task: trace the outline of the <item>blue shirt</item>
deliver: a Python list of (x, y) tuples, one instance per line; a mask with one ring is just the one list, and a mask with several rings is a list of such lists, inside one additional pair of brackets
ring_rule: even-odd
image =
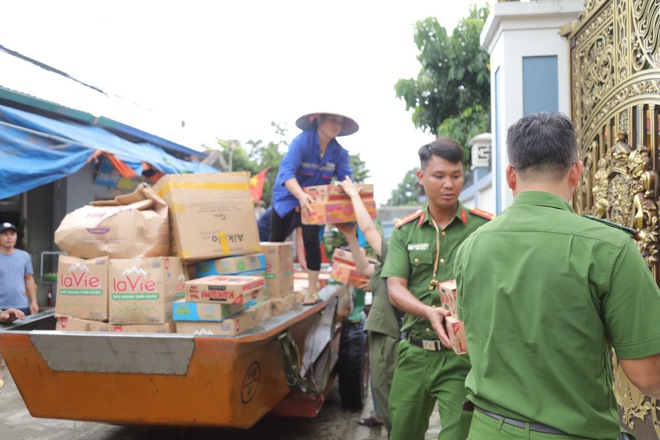
[(25, 274), (33, 274), (33, 268), (30, 256), (27, 252), (17, 249), (15, 249), (13, 253), (8, 255), (0, 252), (0, 309), (4, 310), (8, 308), (16, 308), (20, 309), (27, 308), (29, 304), (26, 295)]
[(327, 147), (324, 156), (320, 157), (320, 141), (316, 130), (307, 130), (296, 136), (290, 145), (287, 153), (281, 161), (278, 174), (273, 191), (273, 207), (281, 218), (299, 205), (299, 201), (283, 184), (294, 176), (301, 187), (330, 184), (333, 177), (343, 181), (347, 175), (352, 177), (353, 172), (349, 164), (349, 154), (335, 139), (331, 140)]

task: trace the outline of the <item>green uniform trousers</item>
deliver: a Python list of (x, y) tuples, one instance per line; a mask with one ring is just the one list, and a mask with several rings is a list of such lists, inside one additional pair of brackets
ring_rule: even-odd
[(389, 406), (389, 398), (395, 368), (397, 364), (400, 339), (392, 337), (382, 333), (370, 331), (368, 342), (369, 366), (371, 378), (371, 382), (373, 397), (378, 407), (388, 433), (391, 431), (391, 426)]
[(438, 352), (432, 352), (412, 345), (406, 340), (400, 341), (399, 360), (394, 375), (390, 397), (390, 415), (392, 423), (391, 440), (424, 440), (434, 406), (437, 402), (441, 425), (441, 430), (438, 436), (438, 440), (465, 440), (468, 435), (472, 413), (463, 411), (462, 405), (467, 395), (464, 384), (466, 376), (470, 369), (469, 359), (464, 356), (455, 355), (449, 348)]
[[(481, 413), (475, 410), (473, 416), (468, 438), (468, 440), (565, 440), (594, 440), (590, 438), (567, 435), (552, 434), (533, 431), (503, 423), (502, 419), (498, 420)], [(634, 440), (634, 436), (628, 434), (627, 437), (618, 437)], [(618, 440), (616, 439), (601, 439), (604, 440)]]

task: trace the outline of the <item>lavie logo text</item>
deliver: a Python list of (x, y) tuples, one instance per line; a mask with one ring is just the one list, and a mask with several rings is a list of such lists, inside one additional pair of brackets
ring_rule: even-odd
[(82, 273), (78, 274), (74, 273), (70, 273), (69, 275), (62, 274), (61, 279), (61, 286), (69, 288), (70, 287), (96, 288), (100, 288), (100, 278), (96, 276), (90, 276), (86, 273)]
[(128, 277), (125, 279), (113, 279), (113, 291), (118, 292), (154, 292), (156, 289), (156, 282), (152, 280), (145, 279), (141, 275), (134, 279), (134, 280)]

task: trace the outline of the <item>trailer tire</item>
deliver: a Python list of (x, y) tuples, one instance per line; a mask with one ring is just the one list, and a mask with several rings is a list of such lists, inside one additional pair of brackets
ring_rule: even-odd
[(364, 319), (356, 323), (352, 323), (348, 319), (344, 319), (341, 329), (341, 333), (338, 366), (338, 383), (342, 406), (348, 409), (361, 409), (364, 405), (367, 395), (369, 379), (368, 371), (367, 344), (367, 336), (364, 330)]

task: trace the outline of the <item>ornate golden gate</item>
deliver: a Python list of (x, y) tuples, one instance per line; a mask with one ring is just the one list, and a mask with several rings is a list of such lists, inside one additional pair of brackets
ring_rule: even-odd
[[(642, 239), (637, 243), (656, 280), (660, 282), (660, 254), (658, 207), (658, 182), (660, 133), (660, 0), (586, 0), (584, 12), (568, 36), (571, 44), (572, 115), (578, 134), (579, 155), (585, 164), (583, 178), (574, 198), (574, 207), (579, 214), (587, 213), (641, 230)], [(640, 439), (660, 439), (660, 409), (656, 400), (644, 395), (627, 381), (614, 358), (614, 386), (622, 424)]]

